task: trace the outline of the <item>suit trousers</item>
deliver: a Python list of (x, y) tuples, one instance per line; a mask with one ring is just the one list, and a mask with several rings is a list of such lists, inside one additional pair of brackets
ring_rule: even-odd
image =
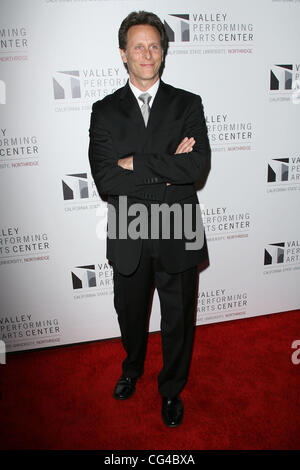
[(161, 335), (163, 366), (158, 376), (158, 389), (161, 395), (165, 397), (173, 398), (181, 392), (187, 381), (192, 352), (195, 324), (196, 293), (198, 278), (198, 270), (195, 266), (183, 272), (172, 274), (166, 272), (161, 265), (158, 247), (159, 240), (147, 239), (142, 241), (142, 254), (137, 268), (131, 275), (124, 275), (118, 272), (114, 264), (112, 264), (114, 279), (114, 305), (117, 312), (123, 346), (127, 355), (122, 365), (123, 374), (129, 377), (138, 378), (143, 374), (147, 346), (150, 310), (154, 286), (157, 288), (161, 310)]

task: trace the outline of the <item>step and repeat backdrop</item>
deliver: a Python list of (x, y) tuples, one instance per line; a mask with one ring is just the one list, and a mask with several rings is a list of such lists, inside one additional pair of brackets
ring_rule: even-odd
[[(9, 352), (116, 337), (120, 335), (113, 303), (113, 286), (112, 271), (106, 258), (106, 202), (99, 198), (91, 176), (88, 159), (89, 127), (92, 104), (125, 84), (128, 77), (119, 55), (117, 36), (120, 23), (129, 12), (136, 10), (154, 11), (167, 27), (170, 43), (163, 80), (202, 96), (212, 150), (212, 168), (205, 187), (198, 192), (210, 253), (210, 266), (200, 274), (196, 324), (201, 325), (297, 309), (300, 305), (300, 224), (299, 220), (300, 184), (300, 98), (299, 1), (261, 0), (185, 0), (160, 1), (154, 0), (1, 0), (0, 29), (0, 206), (0, 266), (1, 288), (0, 337)], [(160, 330), (159, 297), (154, 293), (150, 331)]]

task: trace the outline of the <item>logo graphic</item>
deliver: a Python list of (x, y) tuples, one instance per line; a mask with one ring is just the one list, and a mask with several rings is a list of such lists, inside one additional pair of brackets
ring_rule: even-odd
[(6, 104), (6, 86), (4, 81), (2, 80), (0, 80), (0, 104)]
[(299, 270), (300, 266), (300, 240), (289, 240), (283, 242), (273, 243), (265, 245), (264, 254), (264, 264), (265, 268), (269, 267), (273, 268), (275, 264), (276, 265), (274, 270), (268, 270), (264, 272), (264, 274), (284, 272), (295, 270)]
[(273, 244), (269, 244), (267, 249), (264, 250), (264, 265), (278, 264), (284, 262), (284, 254), (285, 242), (280, 242)]
[(95, 287), (96, 285), (96, 280), (95, 265), (89, 265), (85, 266), (81, 266), (75, 267), (71, 273), (72, 277), (73, 290), (78, 289)]
[(65, 179), (62, 180), (63, 194), (64, 200), (68, 200), (81, 199), (89, 198), (89, 193), (88, 186), (87, 173), (82, 173), (80, 174), (73, 174), (65, 175)]
[(267, 181), (268, 183), (273, 182), (277, 182), (288, 181), (289, 175), (289, 158), (282, 158), (278, 159), (272, 159), (272, 163), (268, 163), (268, 170)]
[(275, 192), (277, 191), (300, 189), (300, 156), (291, 156), (291, 155), (287, 157), (270, 159), (266, 164), (267, 168), (266, 175), (267, 192)]
[(274, 65), (271, 70), (270, 73), (270, 90), (291, 90), (292, 88), (293, 69), (293, 65), (289, 64), (287, 65)]
[(170, 14), (168, 18), (168, 22), (164, 20), (164, 24), (170, 42), (190, 42), (190, 33), (189, 14)]
[(79, 71), (60, 71), (56, 72), (55, 77), (53, 77), (53, 85), (54, 99), (59, 100), (57, 99), (62, 99), (81, 98), (81, 92), (79, 75)]

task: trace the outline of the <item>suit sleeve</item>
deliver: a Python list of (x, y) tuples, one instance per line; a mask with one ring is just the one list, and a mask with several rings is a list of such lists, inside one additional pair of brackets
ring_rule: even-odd
[(136, 154), (134, 157), (134, 172), (136, 176), (136, 184), (147, 184), (151, 179), (156, 178), (160, 181), (169, 182), (175, 184), (182, 184), (193, 183), (205, 179), (210, 169), (211, 152), (201, 98), (196, 94), (187, 111), (187, 114), (185, 119), (182, 138), (186, 137), (194, 137), (196, 142), (192, 152), (188, 153), (172, 155), (163, 153)]
[(135, 176), (131, 170), (126, 170), (118, 166), (118, 159), (110, 132), (106, 129), (102, 119), (100, 110), (97, 109), (97, 103), (94, 103), (92, 111), (89, 133), (90, 137), (89, 148), (89, 159), (92, 175), (99, 193), (99, 194), (116, 195), (129, 195), (135, 187)]

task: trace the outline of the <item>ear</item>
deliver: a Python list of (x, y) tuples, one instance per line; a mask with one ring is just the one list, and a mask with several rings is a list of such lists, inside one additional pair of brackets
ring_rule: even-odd
[(122, 60), (126, 65), (127, 62), (127, 58), (126, 51), (122, 49), (119, 49)]

